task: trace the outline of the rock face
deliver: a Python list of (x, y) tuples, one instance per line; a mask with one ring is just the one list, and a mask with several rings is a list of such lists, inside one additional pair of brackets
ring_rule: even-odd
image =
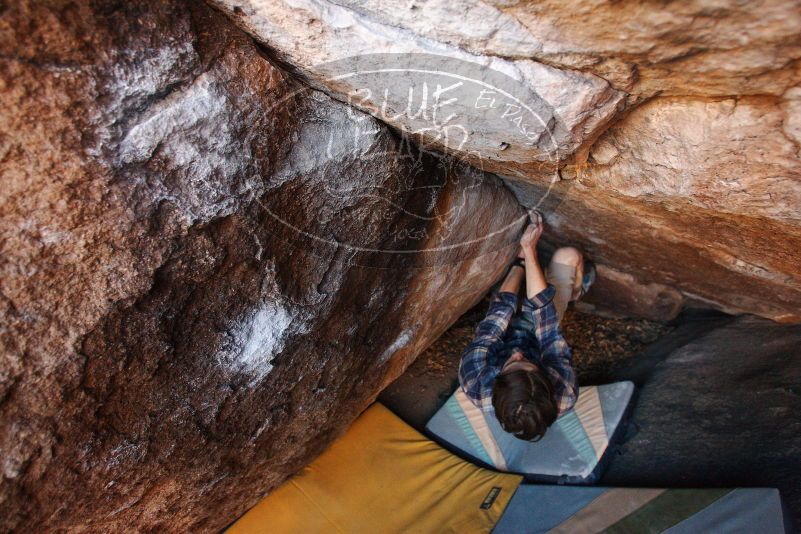
[[(768, 94), (779, 96), (797, 84), (801, 46), (798, 29), (801, 24), (801, 11), (795, 3), (784, 0), (773, 0), (738, 3), (693, 0), (676, 3), (632, 5), (596, 0), (585, 2), (563, 2), (548, 0), (542, 2), (495, 2), (499, 15), (501, 35), (493, 35), (493, 40), (510, 42), (513, 47), (526, 46), (534, 58), (558, 67), (592, 72), (606, 79), (616, 87), (639, 97), (656, 95), (683, 95), (726, 96), (738, 94)], [(513, 37), (506, 27), (516, 30)], [(507, 48), (497, 50), (505, 56)]]
[[(801, 278), (799, 244), (801, 237), (801, 103), (801, 5), (789, 0), (774, 0), (738, 4), (695, 1), (637, 5), (611, 2), (496, 2), (475, 0), (392, 3), (363, 0), (242, 1), (214, 0), (240, 25), (334, 98), (345, 99), (353, 88), (329, 77), (328, 62), (364, 53), (432, 53), (473, 62), (503, 72), (523, 85), (540, 108), (544, 133), (532, 144), (511, 135), (502, 125), (477, 131), (488, 144), (438, 145), (476, 164), (471, 150), (482, 150), (481, 165), (532, 187), (518, 186), (519, 198), (528, 205), (540, 205), (547, 189), (552, 213), (547, 216), (555, 243), (580, 245), (612, 271), (629, 275), (635, 287), (664, 286), (666, 292), (680, 291), (684, 304), (711, 306), (734, 313), (748, 312), (785, 322), (801, 322)], [(361, 97), (355, 104), (401, 129), (409, 126), (408, 116), (382, 115), (377, 102)], [(487, 123), (487, 111), (474, 105), (473, 119)], [(560, 181), (549, 188), (553, 180), (555, 167)]]
[(581, 311), (603, 315), (618, 316), (623, 309), (626, 315), (640, 317), (655, 321), (665, 322), (675, 319), (682, 310), (683, 299), (681, 294), (671, 287), (661, 284), (640, 284), (629, 274), (616, 271), (600, 263), (596, 268), (597, 278), (591, 293), (574, 305)]
[[(536, 61), (478, 54), (437, 41), (432, 19), (419, 17), (415, 6), (380, 6), (378, 2), (332, 2), (312, 0), (291, 1), (255, 0), (247, 2), (232, 0), (212, 0), (213, 4), (227, 11), (236, 22), (269, 47), (276, 57), (295, 66), (308, 81), (337, 98), (368, 111), (396, 127), (415, 134), (423, 142), (454, 153), (485, 169), (523, 177), (533, 168), (547, 172), (561, 161), (570, 161), (580, 147), (596, 137), (622, 107), (625, 95), (595, 75), (556, 69)], [(406, 92), (396, 101), (389, 100), (390, 112), (386, 112), (386, 99), (382, 90), (362, 93), (364, 78), (341, 77), (342, 72), (399, 66), (420, 67), (462, 75), (451, 83), (463, 82), (462, 91), (470, 84), (466, 79), (484, 82), (485, 93), (481, 95), (451, 90), (441, 96), (442, 103), (455, 97), (459, 101), (444, 105), (442, 115), (453, 113), (465, 121), (466, 139), (449, 137), (439, 128), (421, 127), (409, 113), (398, 113), (406, 108)], [(408, 94), (416, 112), (421, 101), (422, 88), (418, 86), (414, 95)], [(516, 127), (525, 123), (534, 136), (519, 135)], [(452, 60), (443, 65), (430, 58), (431, 54)], [(429, 109), (437, 106), (432, 94), (428, 101)], [(462, 67), (463, 62), (483, 67), (476, 69)], [(370, 58), (375, 53), (392, 54), (384, 57)], [(422, 31), (412, 33), (403, 23)], [(449, 10), (444, 1), (439, 10)], [(481, 26), (488, 23), (475, 20)], [(489, 106), (491, 97), (497, 100)], [(533, 109), (519, 109), (527, 105)]]
[(3, 178), (0, 271), (0, 453), (3, 475), (0, 491), (0, 530), (218, 531), (286, 477), (316, 456), (420, 351), (488, 289), (513, 254), (523, 212), (499, 179), (418, 150), (374, 119), (295, 83), (223, 16), (200, 3), (175, 1), (135, 3), (19, 3), (0, 11), (1, 170)]
[[(688, 323), (650, 348), (646, 357), (634, 362), (635, 368), (618, 370), (615, 379), (634, 379), (639, 387), (639, 396), (629, 423), (635, 434), (626, 441), (620, 455), (615, 457), (601, 483), (612, 485), (687, 487), (778, 487), (798, 525), (801, 520), (801, 490), (797, 482), (801, 469), (797, 459), (801, 451), (798, 436), (801, 429), (801, 327), (774, 324), (764, 319), (744, 317), (715, 326), (702, 335), (691, 331), (692, 341), (681, 340), (686, 331), (698, 330), (700, 325)], [(651, 365), (641, 365), (651, 358)]]

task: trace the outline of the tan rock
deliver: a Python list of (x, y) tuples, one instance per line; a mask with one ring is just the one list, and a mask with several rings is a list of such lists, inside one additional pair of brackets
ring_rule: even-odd
[[(395, 127), (414, 134), (422, 143), (460, 156), (484, 169), (525, 178), (533, 168), (553, 170), (563, 161), (572, 161), (581, 147), (594, 140), (623, 107), (625, 96), (596, 75), (557, 68), (530, 59), (502, 58), (486, 53), (473, 53), (436, 39), (437, 35), (418, 36), (397, 21), (427, 25), (434, 20), (420, 17), (412, 5), (381, 8), (368, 2), (360, 5), (311, 0), (288, 1), (258, 0), (249, 1), (218, 0), (212, 1), (282, 61), (290, 64), (314, 86), (373, 115)], [(441, 115), (454, 116), (449, 124), (460, 126), (463, 136), (449, 137), (447, 127), (403, 112), (411, 100), (414, 112), (419, 111), (423, 83), (432, 87), (462, 84), (442, 95), (442, 102), (449, 101)], [(449, 24), (464, 28), (463, 20), (451, 18), (463, 6), (438, 5)], [(350, 73), (369, 73), (381, 69), (401, 69), (404, 74), (394, 77), (385, 73), (374, 85), (369, 75), (354, 76)], [(477, 23), (488, 9), (503, 19), (509, 18), (483, 4), (480, 12), (473, 12)], [(428, 113), (437, 106), (437, 100), (429, 95)], [(442, 78), (432, 72), (447, 73), (453, 76)], [(486, 20), (483, 27), (490, 33), (493, 29)], [(521, 121), (525, 123), (527, 132), (520, 134)], [(498, 102), (489, 106), (490, 98)]]
[[(635, 4), (602, 0), (578, 1), (432, 0), (404, 3), (369, 0), (343, 0), (334, 3), (377, 25), (397, 28), (410, 35), (405, 39), (426, 39), (468, 51), (474, 55), (517, 59), (530, 59), (559, 68), (593, 73), (611, 82), (616, 88), (638, 96), (695, 94), (709, 96), (769, 94), (777, 96), (797, 83), (801, 53), (801, 5), (791, 0), (764, 0), (736, 3), (722, 1), (688, 0), (676, 2)], [(327, 2), (319, 2), (319, 10), (334, 13)]]
[(693, 95), (716, 96), (769, 94), (778, 96), (797, 83), (799, 77), (801, 6), (792, 0), (767, 0), (738, 3), (722, 1), (689, 0), (676, 2), (635, 4), (597, 0), (586, 2), (566, 2), (547, 0), (543, 2), (497, 2), (500, 10), (525, 27), (532, 39), (541, 44), (541, 50), (532, 57), (562, 68), (574, 68), (595, 73), (611, 82), (615, 87), (637, 95)]
[[(588, 164), (580, 169), (567, 198), (586, 201), (585, 212), (573, 211), (564, 204), (555, 209), (556, 232), (568, 234), (585, 233), (581, 239), (615, 268), (655, 283), (670, 283), (692, 299), (734, 313), (750, 312), (793, 323), (801, 318), (801, 272), (798, 267), (801, 233), (801, 170), (797, 142), (792, 138), (797, 101), (784, 101), (771, 97), (745, 97), (710, 101), (659, 97), (633, 111), (625, 120), (610, 128), (591, 149)], [(598, 239), (602, 246), (588, 244)]]
[[(686, 300), (732, 313), (750, 312), (782, 322), (801, 322), (801, 278), (798, 267), (798, 251), (801, 246), (801, 235), (794, 226), (764, 217), (714, 212), (686, 203), (645, 202), (639, 198), (623, 197), (576, 183), (571, 187), (560, 186), (552, 191), (546, 211), (547, 234), (555, 245), (576, 245), (596, 262), (630, 274), (639, 285), (658, 284), (679, 289)], [(542, 185), (510, 183), (523, 204), (535, 203), (542, 195)], [(639, 292), (635, 284), (632, 299)], [(625, 314), (629, 308), (623, 307), (619, 310)]]
[(788, 134), (798, 117), (794, 101), (782, 106), (782, 101), (771, 97), (744, 97), (711, 101), (670, 98), (657, 98), (637, 108), (623, 121), (610, 128), (591, 149), (588, 164), (580, 169), (579, 180), (586, 186), (653, 203), (680, 205), (686, 203), (714, 212), (766, 217), (788, 223), (788, 233), (801, 224), (801, 161), (798, 157), (798, 146)]
[(576, 308), (585, 312), (616, 317), (641, 317), (654, 321), (667, 322), (675, 319), (682, 309), (684, 302), (684, 297), (674, 288), (661, 284), (640, 284), (630, 273), (623, 273), (600, 264), (596, 265), (597, 273), (597, 279), (588, 294), (581, 300), (576, 303)]
[[(801, 4), (787, 0), (766, 0), (742, 3), (697, 1), (634, 4), (622, 2), (435, 0), (401, 3), (360, 0), (291, 2), (237, 2), (216, 2), (279, 56), (316, 80), (315, 61), (350, 54), (392, 51), (441, 53), (510, 72), (538, 71), (533, 77), (520, 75), (554, 112), (553, 136), (558, 139), (557, 175), (535, 154), (516, 144), (498, 152), (502, 128), (486, 128), (487, 116), (477, 113), (473, 148), (490, 156), (476, 163), (518, 181), (544, 185), (562, 179), (552, 195), (543, 187), (528, 190), (527, 205), (551, 205), (559, 239), (588, 245), (608, 267), (644, 284), (665, 284), (681, 291), (685, 298), (735, 313), (748, 312), (790, 322), (799, 318), (799, 248), (795, 245), (801, 232), (801, 69)], [(618, 92), (613, 97), (594, 80), (606, 79)], [(340, 96), (346, 89), (322, 85), (327, 91)], [(675, 249), (682, 252), (676, 259), (661, 248)], [(460, 154), (453, 146), (441, 145), (441, 149)], [(579, 117), (595, 117), (583, 126)]]

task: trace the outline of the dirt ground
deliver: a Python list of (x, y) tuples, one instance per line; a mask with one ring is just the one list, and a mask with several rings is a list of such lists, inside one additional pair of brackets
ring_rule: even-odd
[(563, 334), (573, 350), (575, 367), (580, 383), (589, 384), (606, 382), (617, 368), (637, 355), (646, 347), (673, 330), (672, 326), (641, 319), (620, 319), (606, 318), (570, 310), (565, 315), (562, 325)]

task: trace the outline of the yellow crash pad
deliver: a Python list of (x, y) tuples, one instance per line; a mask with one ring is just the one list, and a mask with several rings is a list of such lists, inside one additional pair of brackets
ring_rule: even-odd
[(410, 427), (381, 404), (376, 403), (360, 416), (344, 436), (337, 440), (316, 460), (261, 501), (230, 528), (229, 533), (311, 534), (319, 532), (346, 533), (470, 533), (489, 532), (499, 519), (521, 480), (520, 476), (496, 472), (478, 467), (451, 454)]

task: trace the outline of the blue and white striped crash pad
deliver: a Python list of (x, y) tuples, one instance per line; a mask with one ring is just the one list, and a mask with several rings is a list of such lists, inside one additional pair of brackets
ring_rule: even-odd
[(642, 532), (679, 534), (714, 533), (740, 533), (781, 534), (793, 532), (791, 521), (783, 506), (778, 490), (765, 488), (743, 489), (664, 489), (521, 485), (516, 491), (492, 534), (521, 534), (595, 532), (603, 532), (609, 534)]
[(526, 479), (553, 483), (592, 484), (599, 479), (604, 465), (602, 461), (613, 440), (626, 412), (634, 390), (633, 383), (626, 381), (606, 385), (581, 387), (575, 408), (562, 415), (539, 442), (523, 441), (504, 431), (493, 412), (481, 412), (459, 388), (428, 422), (426, 429), (446, 445), (475, 461), (502, 471), (523, 474)]

